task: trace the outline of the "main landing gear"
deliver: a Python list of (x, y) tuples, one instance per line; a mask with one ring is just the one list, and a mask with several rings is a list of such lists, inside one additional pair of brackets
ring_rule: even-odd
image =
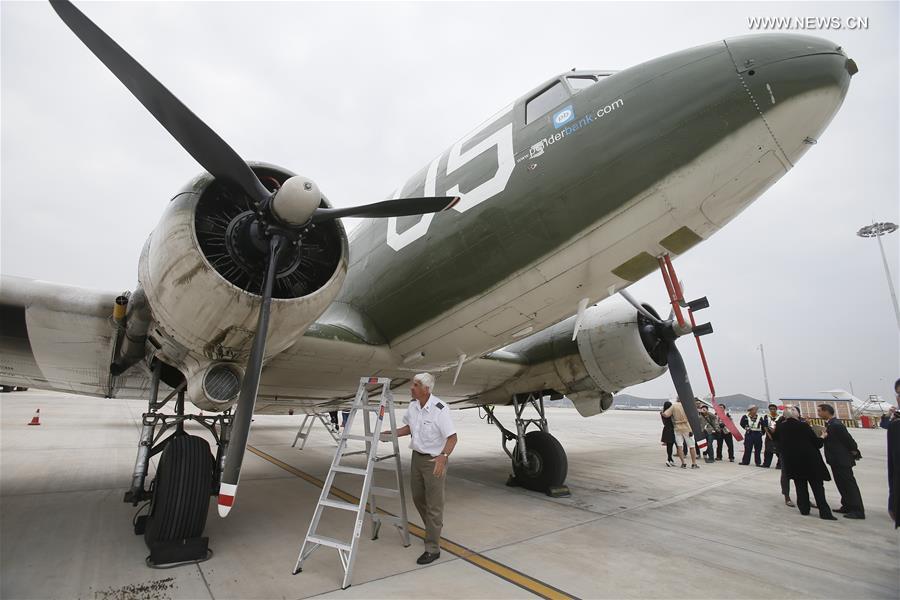
[[(567, 457), (565, 451), (559, 441), (549, 433), (542, 394), (530, 393), (512, 396), (515, 410), (516, 433), (508, 430), (499, 422), (492, 407), (488, 406), (483, 407), (488, 416), (488, 422), (496, 425), (501, 432), (503, 448), (512, 461), (513, 473), (506, 483), (511, 486), (521, 486), (531, 490), (543, 492), (552, 497), (570, 496), (569, 488), (564, 484), (567, 474)], [(523, 413), (529, 405), (538, 413), (538, 418), (523, 418)], [(512, 451), (508, 448), (508, 443), (515, 440), (515, 445)], [(528, 433), (528, 426), (533, 426), (537, 428)]]
[[(149, 408), (142, 418), (143, 426), (130, 490), (124, 495), (124, 501), (136, 506), (143, 501), (149, 501), (149, 513), (135, 518), (134, 531), (137, 536), (143, 534), (150, 553), (146, 563), (152, 567), (185, 562), (205, 560), (211, 556), (207, 537), (202, 537), (206, 521), (210, 496), (216, 494), (232, 420), (230, 411), (215, 416), (184, 414), (184, 382), (161, 401), (157, 401), (162, 364), (156, 363), (152, 373)], [(192, 419), (210, 431), (218, 447), (217, 458), (213, 458), (207, 440), (184, 432), (184, 422)], [(153, 480), (148, 491), (144, 489), (150, 458), (162, 454)], [(175, 397), (175, 414), (165, 414), (161, 410)], [(171, 435), (163, 437), (171, 429)]]

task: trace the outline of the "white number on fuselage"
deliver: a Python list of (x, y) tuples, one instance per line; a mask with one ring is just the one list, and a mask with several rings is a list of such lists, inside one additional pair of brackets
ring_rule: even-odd
[[(464, 152), (461, 147), (488, 126), (494, 125), (511, 111), (511, 105), (496, 115), (485, 124), (460, 140), (449, 151), (445, 173), (445, 177), (449, 176), (490, 149), (495, 148), (498, 168), (492, 177), (465, 193), (461, 193), (459, 183), (446, 190), (445, 196), (460, 196), (460, 201), (453, 209), (461, 213), (495, 196), (504, 190), (509, 180), (515, 165), (513, 142), (513, 123), (507, 124), (471, 148)], [(419, 222), (401, 233), (397, 233), (397, 217), (388, 218), (387, 231), (387, 245), (398, 251), (425, 235), (433, 219), (433, 214), (422, 215)], [(424, 196), (435, 196), (438, 165), (442, 154), (429, 165), (425, 179)], [(394, 198), (399, 198), (403, 190), (413, 186), (414, 182), (408, 182), (395, 191)]]

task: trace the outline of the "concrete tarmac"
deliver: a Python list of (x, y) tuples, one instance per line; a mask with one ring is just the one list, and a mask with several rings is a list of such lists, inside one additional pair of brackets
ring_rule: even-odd
[[(314, 553), (298, 576), (291, 573), (320, 491), (314, 479), (324, 479), (336, 445), (317, 423), (303, 452), (290, 447), (302, 417), (256, 416), (234, 510), (227, 519), (219, 519), (211, 502), (206, 532), (215, 555), (206, 562), (157, 571), (145, 566), (146, 546), (130, 527), (136, 509), (121, 500), (130, 483), (144, 403), (32, 391), (0, 395), (0, 598), (154, 598), (411, 598), (416, 597), (483, 598), (568, 597), (599, 598), (900, 598), (900, 536), (888, 519), (884, 430), (852, 430), (864, 456), (855, 471), (868, 512), (866, 521), (824, 521), (784, 505), (779, 489), (779, 471), (719, 462), (692, 471), (665, 467), (657, 413), (615, 411), (585, 420), (572, 409), (548, 409), (550, 429), (568, 451), (570, 498), (554, 498), (504, 485), (511, 465), (500, 447), (500, 433), (473, 410), (453, 412), (460, 439), (449, 465), (442, 558), (428, 566), (415, 565), (423, 542), (414, 536), (408, 549), (388, 524), (376, 542), (363, 536), (350, 589), (340, 590), (341, 567), (336, 551), (322, 547)], [(348, 538), (354, 518), (347, 511), (327, 510), (323, 519), (323, 534)], [(360, 491), (352, 476), (341, 474), (336, 485), (352, 495)], [(830, 505), (837, 508), (840, 499), (832, 482), (825, 485)], [(26, 426), (36, 408), (41, 408), (41, 427)], [(410, 500), (407, 508), (411, 524), (423, 524)], [(512, 409), (497, 410), (502, 422), (511, 428)], [(387, 500), (383, 508), (398, 513), (400, 500)]]

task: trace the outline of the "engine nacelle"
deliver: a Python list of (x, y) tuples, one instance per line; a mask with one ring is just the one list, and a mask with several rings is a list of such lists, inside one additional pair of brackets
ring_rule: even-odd
[(640, 321), (644, 319), (630, 304), (611, 298), (598, 305), (586, 309), (583, 323), (576, 340), (572, 340), (575, 317), (568, 319), (546, 330), (494, 353), (489, 358), (527, 362), (528, 367), (514, 380), (481, 396), (482, 400), (504, 403), (514, 394), (551, 390), (567, 396), (583, 416), (596, 415), (611, 407), (614, 393), (627, 387), (655, 379), (666, 371), (665, 357), (654, 356), (653, 351), (641, 337)]
[[(238, 247), (236, 229), (253, 215), (249, 200), (238, 187), (205, 174), (198, 177), (173, 198), (144, 247), (139, 263), (139, 282), (146, 295), (154, 319), (147, 334), (148, 354), (180, 369), (188, 381), (187, 398), (199, 407), (208, 410), (223, 410), (234, 402), (256, 329), (265, 264), (255, 254)], [(281, 253), (271, 307), (266, 359), (281, 352), (293, 344), (335, 299), (346, 275), (348, 260), (348, 243), (345, 231), (338, 219), (310, 227), (298, 244)], [(294, 174), (269, 165), (251, 164), (259, 179), (272, 190)], [(322, 206), (330, 206), (323, 197)]]

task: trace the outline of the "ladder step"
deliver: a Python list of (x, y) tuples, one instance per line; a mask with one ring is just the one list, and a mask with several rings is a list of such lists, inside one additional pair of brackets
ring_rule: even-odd
[(316, 535), (308, 535), (306, 539), (310, 542), (335, 548), (346, 551), (350, 551), (351, 545), (336, 539), (328, 537)]
[(341, 472), (359, 475), (365, 476), (367, 474), (367, 470), (365, 469), (340, 465), (332, 466), (333, 471)]
[(341, 454), (342, 457), (347, 456), (357, 455), (368, 454), (368, 452), (364, 450), (359, 451), (345, 452)]
[(344, 439), (349, 440), (364, 441), (368, 441), (370, 442), (374, 441), (374, 435), (365, 435), (349, 434), (344, 436)]
[(357, 512), (359, 508), (358, 504), (352, 504), (348, 502), (338, 500), (324, 499), (325, 500), (320, 500), (319, 504), (325, 506), (333, 508)]
[(375, 486), (370, 487), (370, 493), (378, 496), (391, 497), (399, 497), (400, 495), (399, 490), (395, 489), (381, 487)]
[(387, 515), (379, 514), (377, 516), (377, 520), (400, 526), (404, 525), (403, 518), (399, 517)]

